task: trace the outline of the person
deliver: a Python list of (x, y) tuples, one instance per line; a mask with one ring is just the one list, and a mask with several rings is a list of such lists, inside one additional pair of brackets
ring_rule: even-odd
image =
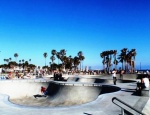
[(58, 75), (58, 80), (61, 81), (63, 80), (62, 75), (62, 74), (59, 70)]
[(142, 80), (143, 85), (144, 84), (143, 88), (145, 88), (149, 87), (150, 82), (149, 81), (148, 77), (145, 76)]
[(116, 85), (117, 78), (116, 77), (116, 72), (117, 72), (114, 68), (112, 72), (113, 80), (114, 85)]
[(48, 93), (48, 92), (44, 86), (41, 86), (41, 91), (42, 95), (38, 94), (37, 95), (33, 95), (35, 98), (40, 97), (47, 97)]
[(148, 76), (150, 74), (148, 70), (147, 69), (146, 73)]
[(149, 87), (149, 79), (146, 77), (145, 77), (141, 79), (141, 82), (138, 81), (137, 84), (136, 91), (132, 94), (136, 95), (141, 96), (141, 92), (143, 88), (145, 88)]
[(142, 84), (142, 83), (138, 81), (137, 84), (136, 91), (131, 95), (141, 96)]
[(47, 91), (45, 87), (41, 86), (41, 93), (45, 95), (46, 96), (48, 92)]
[(56, 72), (58, 71), (54, 72), (54, 80), (58, 80), (58, 72)]

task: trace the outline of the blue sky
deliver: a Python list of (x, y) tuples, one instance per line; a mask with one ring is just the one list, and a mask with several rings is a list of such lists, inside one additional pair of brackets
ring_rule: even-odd
[(58, 51), (62, 49), (67, 49), (67, 56), (72, 55), (72, 57), (76, 56), (79, 51), (82, 51), (85, 58), (83, 65), (86, 66), (90, 66), (96, 69), (102, 69), (102, 60), (100, 57), (100, 52), (108, 50), (117, 50), (119, 55), (121, 49), (126, 48), (131, 49), (135, 48), (137, 52), (136, 61), (137, 69), (140, 69), (139, 64), (141, 63), (142, 69), (146, 69), (150, 68), (150, 53), (149, 49), (150, 39), (150, 0), (0, 0), (0, 64), (4, 63), (3, 59), (11, 57), (15, 61), (14, 52), (19, 54), (18, 60), (22, 59), (27, 60), (31, 59), (34, 64), (42, 66), (45, 65), (45, 60), (43, 56), (44, 51), (48, 53), (47, 64), (50, 62), (51, 50), (54, 49)]

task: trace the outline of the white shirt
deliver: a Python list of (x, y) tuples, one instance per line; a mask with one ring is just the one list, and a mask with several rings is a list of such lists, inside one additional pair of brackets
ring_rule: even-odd
[(147, 78), (143, 78), (143, 79), (145, 86), (145, 87), (149, 87), (149, 79)]
[(113, 74), (112, 77), (116, 77), (116, 71), (112, 71)]

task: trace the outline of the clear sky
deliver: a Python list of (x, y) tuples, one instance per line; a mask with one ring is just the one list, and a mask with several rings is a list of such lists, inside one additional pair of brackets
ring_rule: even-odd
[(27, 62), (30, 58), (33, 64), (42, 66), (45, 65), (45, 58), (43, 57), (43, 53), (46, 52), (48, 53), (47, 64), (50, 62), (51, 50), (54, 49), (58, 51), (62, 49), (67, 49), (67, 56), (72, 55), (72, 57), (76, 56), (79, 51), (82, 51), (85, 58), (83, 65), (86, 66), (90, 66), (96, 69), (102, 69), (102, 58), (100, 58), (100, 52), (108, 50), (117, 50), (119, 55), (121, 49), (125, 48), (132, 49), (136, 49), (137, 53), (136, 60), (137, 69), (140, 69), (140, 62), (142, 69), (150, 69), (150, 50), (149, 52), (150, 44), (150, 0), (0, 0), (0, 64), (3, 64), (5, 58), (12, 58), (12, 60), (15, 60), (14, 53), (18, 53), (18, 61), (23, 59)]

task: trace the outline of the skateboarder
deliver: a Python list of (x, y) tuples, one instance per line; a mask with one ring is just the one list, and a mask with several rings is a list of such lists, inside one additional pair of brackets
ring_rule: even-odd
[(48, 93), (48, 92), (45, 87), (41, 86), (41, 91), (42, 95), (38, 94), (37, 95), (33, 95), (35, 98), (40, 97), (47, 97)]

